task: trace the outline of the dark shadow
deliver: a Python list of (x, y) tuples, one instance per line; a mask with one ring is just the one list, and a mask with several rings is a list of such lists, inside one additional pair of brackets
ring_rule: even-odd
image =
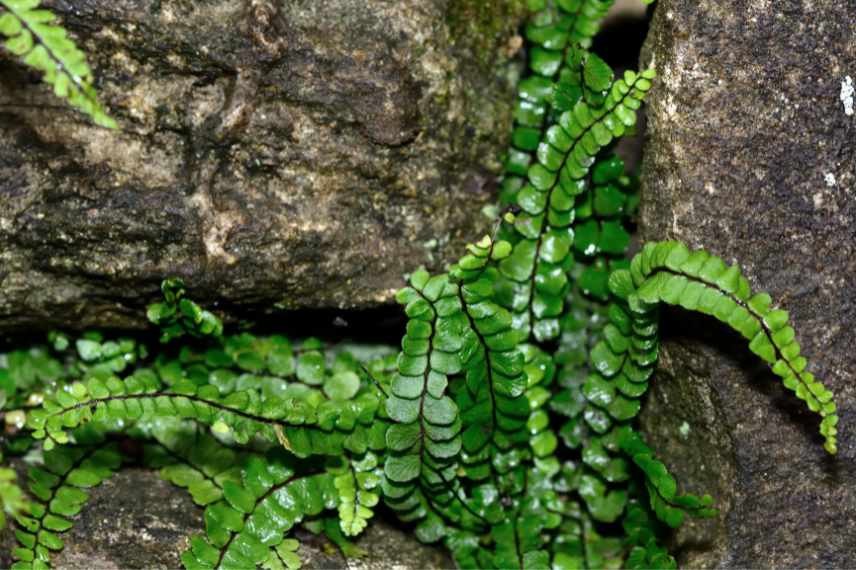
[(642, 18), (623, 16), (607, 20), (599, 33), (595, 36), (591, 50), (601, 57), (614, 69), (635, 69), (638, 65), (640, 52), (647, 35), (652, 12), (649, 10), (648, 14)]

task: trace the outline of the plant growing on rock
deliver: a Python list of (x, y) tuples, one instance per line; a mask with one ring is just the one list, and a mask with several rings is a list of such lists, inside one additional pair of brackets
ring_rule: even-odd
[(144, 461), (171, 482), (186, 489), (204, 510), (205, 530), (192, 538), (181, 559), (187, 568), (292, 568), (300, 565), (291, 529), (308, 522), (319, 525), (341, 546), (366, 528), (381, 500), (425, 542), (443, 542), (461, 567), (662, 568), (676, 564), (661, 543), (666, 529), (678, 527), (688, 516), (713, 516), (713, 498), (679, 493), (677, 484), (634, 426), (658, 358), (658, 308), (665, 303), (710, 315), (745, 336), (749, 346), (821, 420), (826, 450), (835, 454), (837, 417), (831, 393), (809, 373), (787, 316), (765, 293), (754, 294), (739, 269), (704, 251), (691, 251), (678, 242), (648, 243), (628, 261), (632, 217), (638, 201), (637, 184), (611, 150), (613, 143), (636, 126), (636, 113), (652, 85), (653, 69), (619, 75), (588, 48), (609, 0), (531, 0), (533, 15), (526, 29), (530, 74), (521, 82), (500, 200), (514, 212), (503, 215), (494, 235), (485, 236), (443, 274), (415, 270), (397, 297), (408, 319), (401, 346), (361, 355), (311, 339), (295, 343), (285, 337), (226, 332), (216, 315), (193, 302), (178, 279), (163, 282), (163, 301), (149, 307), (148, 318), (163, 331), (157, 352), (134, 339), (88, 333), (78, 338), (52, 334), (50, 347), (9, 353), (1, 378), (7, 417), (26, 417), (8, 451), (41, 450), (43, 460), (28, 473), (29, 502), (22, 505), (9, 478), (0, 479), (0, 495), (17, 521), (17, 567), (45, 568), (88, 497), (86, 490), (109, 478), (122, 464), (121, 439), (140, 440)]
[(106, 112), (97, 99), (92, 71), (87, 63), (85, 55), (68, 36), (66, 30), (58, 24), (54, 13), (40, 7), (41, 0), (0, 0), (0, 34), (6, 37), (3, 47), (26, 64), (42, 74), (43, 81), (51, 86), (56, 96), (63, 99), (88, 116), (97, 124), (109, 128), (117, 128), (116, 123)]

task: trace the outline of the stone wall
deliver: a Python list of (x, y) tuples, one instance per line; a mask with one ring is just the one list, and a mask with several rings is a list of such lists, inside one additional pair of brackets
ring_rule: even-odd
[(681, 560), (687, 567), (848, 567), (856, 556), (856, 443), (854, 436), (856, 312), (856, 118), (847, 97), (849, 81), (856, 77), (856, 44), (853, 40), (854, 1), (659, 0), (642, 62), (653, 62), (659, 74), (648, 104), (648, 137), (643, 168), (642, 226), (645, 240), (676, 238), (741, 264), (754, 288), (769, 291), (790, 314), (810, 370), (837, 394), (841, 419), (838, 457), (826, 458), (817, 435), (818, 421), (749, 351), (742, 340), (708, 318), (688, 318), (683, 313), (667, 311), (660, 371), (643, 419), (649, 437), (689, 490), (713, 493), (722, 511), (719, 520), (691, 524), (676, 536)]
[(122, 127), (120, 132), (97, 128), (52, 95), (28, 69), (0, 53), (0, 180), (0, 331), (59, 326), (137, 326), (144, 323), (144, 305), (158, 297), (158, 285), (165, 276), (182, 276), (198, 300), (214, 301), (228, 318), (250, 311), (305, 308), (364, 308), (390, 302), (405, 273), (423, 264), (439, 270), (491, 223), (478, 210), (492, 199), (495, 175), (509, 131), (514, 69), (509, 63), (520, 43), (513, 39), (524, 8), (522, 0), (324, 0), (209, 0), (55, 0), (44, 3), (62, 16), (93, 64), (102, 100)]

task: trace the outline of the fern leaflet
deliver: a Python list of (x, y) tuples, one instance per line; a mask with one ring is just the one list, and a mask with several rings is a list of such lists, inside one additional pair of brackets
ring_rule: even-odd
[(56, 96), (62, 98), (92, 118), (97, 125), (113, 129), (117, 128), (116, 122), (106, 112), (98, 101), (93, 83), (94, 78), (85, 56), (70, 38), (64, 28), (56, 24), (56, 17), (50, 11), (38, 8), (41, 0), (0, 0), (0, 6), (5, 9), (0, 15), (0, 33), (8, 37), (3, 46), (26, 64), (43, 73), (43, 80), (52, 86)]

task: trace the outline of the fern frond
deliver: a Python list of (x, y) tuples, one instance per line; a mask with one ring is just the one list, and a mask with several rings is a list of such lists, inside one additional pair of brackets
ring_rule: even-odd
[[(831, 454), (835, 454), (838, 417), (832, 393), (806, 369), (808, 362), (801, 354), (794, 330), (788, 323), (787, 311), (773, 308), (771, 297), (765, 293), (753, 294), (749, 284), (737, 266), (728, 266), (719, 258), (701, 250), (691, 252), (680, 242), (648, 243), (632, 262), (630, 271), (612, 276), (610, 286), (614, 293), (625, 295), (635, 324), (643, 323), (659, 303), (677, 305), (712, 316), (738, 332), (749, 341), (749, 349), (770, 365), (773, 372), (782, 379), (784, 386), (805, 402), (810, 410), (821, 417), (820, 432), (825, 440), (824, 448)], [(643, 349), (640, 353), (641, 361), (631, 350), (631, 358), (644, 363), (647, 351)], [(639, 340), (632, 345), (643, 344)]]
[(80, 446), (63, 446), (44, 453), (43, 466), (31, 468), (29, 472), (29, 489), (33, 499), (26, 514), (20, 514), (15, 518), (18, 528), (15, 533), (19, 546), (12, 552), (17, 560), (13, 568), (17, 569), (32, 568), (49, 568), (50, 552), (61, 550), (64, 546), (60, 534), (73, 526), (72, 517), (78, 513), (89, 497), (85, 490), (97, 486), (115, 473), (122, 461), (115, 443), (103, 442)]
[(376, 506), (379, 500), (379, 496), (376, 491), (382, 478), (375, 472), (379, 464), (377, 456), (369, 452), (360, 461), (349, 457), (344, 467), (331, 471), (335, 474), (334, 483), (339, 495), (339, 525), (343, 533), (347, 536), (358, 536), (366, 527), (369, 520), (374, 514), (372, 507)]
[(176, 278), (171, 278), (163, 281), (161, 287), (164, 298), (163, 302), (149, 305), (147, 313), (148, 320), (162, 329), (161, 343), (166, 343), (187, 334), (198, 337), (206, 337), (221, 338), (223, 330), (222, 321), (212, 313), (204, 309), (187, 297), (183, 280)]
[(174, 437), (148, 444), (144, 448), (147, 466), (159, 469), (159, 474), (163, 479), (188, 490), (195, 503), (201, 506), (206, 506), (223, 498), (223, 485), (228, 481), (240, 484), (241, 472), (241, 465), (247, 457), (223, 445), (210, 435), (201, 433), (196, 428), (192, 432), (183, 429), (177, 433), (180, 437)]
[(477, 481), (488, 476), (492, 467), (491, 460), (497, 450), (507, 450), (514, 445), (528, 441), (525, 426), (530, 412), (528, 402), (524, 396), (526, 388), (526, 377), (523, 372), (523, 354), (506, 340), (511, 333), (511, 314), (493, 301), (496, 269), (488, 266), (488, 262), (502, 260), (510, 253), (511, 247), (507, 242), (493, 242), (487, 235), (481, 242), (468, 246), (469, 252), (450, 272), (452, 278), (460, 283), (458, 295), (469, 325), (461, 353), (466, 381), (455, 392), (456, 401), (460, 409), (463, 425), (462, 442), (467, 475)]
[(836, 453), (837, 416), (831, 392), (805, 370), (807, 363), (800, 353), (793, 329), (787, 325), (787, 312), (772, 309), (770, 296), (762, 294), (753, 295), (748, 282), (736, 266), (729, 267), (720, 259), (702, 250), (691, 252), (680, 242), (648, 243), (631, 263), (630, 269), (613, 272), (608, 283), (615, 302), (609, 308), (609, 323), (603, 328), (603, 338), (591, 350), (591, 372), (581, 389), (587, 403), (584, 413), (585, 424), (575, 423), (573, 437), (588, 440), (582, 459), (594, 473), (588, 476), (586, 492), (581, 487), (580, 492), (595, 519), (602, 520), (596, 512), (608, 496), (609, 470), (619, 449), (628, 455), (645, 475), (652, 507), (659, 519), (674, 527), (681, 523), (685, 515), (713, 516), (710, 497), (678, 496), (674, 479), (628, 424), (639, 412), (641, 396), (645, 393), (658, 356), (658, 307), (660, 303), (672, 304), (713, 316), (743, 335), (749, 342), (750, 350), (772, 365), (773, 372), (781, 377), (785, 385), (822, 418), (820, 429), (828, 453)]
[(29, 414), (28, 423), (37, 439), (50, 437), (45, 445), (50, 448), (54, 442), (65, 443), (68, 439), (65, 431), (89, 421), (102, 419), (143, 421), (161, 417), (192, 419), (207, 425), (224, 425), (229, 427), (237, 441), (245, 442), (257, 434), (270, 441), (277, 441), (298, 456), (317, 454), (340, 454), (345, 448), (360, 454), (367, 449), (367, 433), (379, 405), (378, 398), (367, 392), (347, 401), (324, 400), (320, 401), (307, 394), (284, 398), (271, 395), (264, 396), (255, 390), (236, 391), (223, 396), (217, 387), (209, 384), (199, 385), (188, 379), (181, 379), (168, 387), (152, 370), (140, 369), (122, 381), (115, 376), (102, 380), (94, 376), (85, 382), (76, 382), (48, 397), (42, 407)]
[(394, 423), (387, 432), (386, 440), (389, 453), (384, 466), (386, 485), (384, 491), (386, 502), (406, 520), (418, 520), (426, 517), (425, 500), (435, 505), (447, 504), (455, 493), (451, 482), (455, 480), (455, 461), (461, 449), (461, 419), (454, 401), (446, 393), (449, 375), (461, 372), (460, 351), (463, 345), (466, 322), (457, 294), (458, 288), (444, 275), (432, 277), (423, 269), (412, 273), (409, 287), (401, 290), (396, 297), (404, 306), (409, 319), (398, 362), (398, 372), (391, 385), (391, 393), (386, 402), (386, 412)]
[(686, 513), (692, 516), (705, 518), (715, 516), (717, 511), (711, 508), (713, 501), (709, 495), (698, 497), (690, 494), (682, 495), (677, 494), (677, 483), (664, 464), (656, 459), (653, 451), (644, 441), (639, 434), (625, 428), (619, 438), (619, 444), (622, 451), (631, 457), (633, 461), (645, 475), (647, 488), (649, 495), (651, 508), (658, 518), (672, 528), (676, 528), (682, 524)]
[(4, 47), (26, 64), (43, 73), (43, 80), (53, 87), (55, 95), (66, 100), (72, 105), (91, 117), (96, 124), (113, 129), (117, 128), (117, 124), (106, 112), (98, 101), (93, 82), (93, 75), (84, 55), (69, 37), (65, 29), (56, 23), (57, 18), (50, 11), (39, 8), (40, 0), (0, 0), (0, 7), (5, 9), (0, 15), (0, 33), (7, 37)]
[(528, 182), (515, 196), (516, 203), (522, 210), (514, 225), (520, 239), (514, 246), (510, 255), (499, 264), (501, 273), (509, 282), (502, 304), (514, 313), (513, 325), (522, 343), (531, 336), (539, 342), (555, 338), (560, 334), (559, 318), (563, 314), (568, 286), (567, 274), (574, 259), (569, 255), (574, 241), (573, 223), (576, 197), (586, 190), (588, 175), (598, 152), (636, 123), (636, 112), (650, 87), (655, 71), (648, 69), (638, 73), (627, 71), (624, 77), (614, 82), (601, 107), (592, 107), (580, 99), (571, 110), (563, 112), (558, 122), (547, 130), (537, 150), (538, 162), (529, 168), (527, 174)]
[(25, 497), (22, 490), (17, 483), (17, 476), (14, 470), (9, 468), (0, 468), (0, 528), (6, 527), (6, 516), (16, 517), (19, 514), (29, 509), (29, 503)]
[[(586, 50), (614, 0), (564, 0), (556, 6), (541, 2), (530, 8), (533, 12), (524, 34), (530, 46), (529, 68), (531, 75), (519, 82), (517, 103), (514, 114), (515, 127), (512, 133), (500, 198), (502, 203), (513, 203), (513, 198), (522, 186), (537, 147), (543, 139), (545, 127), (555, 122), (555, 112), (570, 109), (583, 92), (585, 61), (589, 56)], [(576, 96), (562, 87), (563, 86), (578, 85)], [(601, 60), (596, 56), (592, 56), (592, 61)], [(607, 87), (599, 87), (602, 92)]]
[(292, 542), (282, 546), (286, 538), (286, 533), (307, 516), (314, 516), (335, 506), (337, 497), (332, 474), (321, 472), (300, 473), (295, 462), (280, 454), (274, 454), (265, 458), (250, 456), (242, 470), (241, 482), (227, 481), (223, 484), (223, 499), (206, 507), (204, 515), (206, 530), (205, 535), (192, 537), (190, 549), (182, 554), (181, 559), (186, 568), (253, 568), (260, 565), (293, 567)]

